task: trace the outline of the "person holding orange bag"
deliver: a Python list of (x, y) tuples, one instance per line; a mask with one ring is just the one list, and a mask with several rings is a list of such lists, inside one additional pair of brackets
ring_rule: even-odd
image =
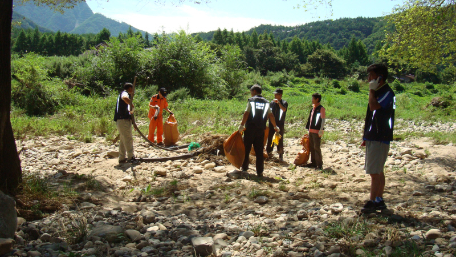
[(154, 137), (155, 129), (157, 129), (157, 145), (164, 145), (163, 140), (163, 110), (166, 110), (170, 115), (174, 115), (168, 108), (168, 103), (166, 99), (167, 94), (167, 90), (164, 88), (160, 88), (158, 94), (154, 95), (151, 99), (149, 105), (150, 109), (149, 110), (148, 117), (150, 121), (148, 138), (151, 142), (155, 143)]

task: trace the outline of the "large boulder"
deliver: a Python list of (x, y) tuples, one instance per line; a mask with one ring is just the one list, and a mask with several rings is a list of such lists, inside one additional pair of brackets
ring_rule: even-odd
[(1, 205), (0, 212), (0, 238), (14, 238), (15, 232), (17, 228), (17, 213), (15, 207), (15, 203), (14, 199), (7, 195), (6, 195), (0, 191), (0, 207)]

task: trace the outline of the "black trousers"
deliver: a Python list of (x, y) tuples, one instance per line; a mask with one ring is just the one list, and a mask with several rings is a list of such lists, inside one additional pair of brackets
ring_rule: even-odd
[(245, 157), (242, 167), (243, 170), (247, 170), (249, 165), (249, 158), (252, 145), (253, 145), (255, 151), (256, 157), (256, 170), (258, 175), (262, 174), (264, 169), (263, 143), (264, 139), (264, 130), (260, 129), (246, 129), (244, 132)]
[(318, 167), (322, 167), (323, 163), (322, 159), (321, 146), (321, 139), (317, 133), (309, 133), (309, 142), (311, 159), (311, 163), (316, 165)]
[[(271, 146), (275, 131), (273, 126), (269, 126), (269, 131), (266, 149), (267, 153), (271, 153), (273, 150), (273, 146)], [(280, 140), (279, 139), (279, 143), (277, 146), (277, 150), (280, 155), (283, 155), (284, 151), (283, 148), (284, 130), (284, 125), (280, 126), (279, 124), (278, 126), (280, 130), (279, 134), (282, 136)]]

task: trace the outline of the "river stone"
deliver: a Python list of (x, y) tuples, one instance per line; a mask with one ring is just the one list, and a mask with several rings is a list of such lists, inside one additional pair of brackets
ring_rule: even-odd
[(14, 241), (13, 239), (8, 239), (0, 238), (0, 255), (7, 254), (5, 253), (11, 252), (13, 247)]
[(214, 170), (216, 173), (225, 173), (226, 171), (226, 170), (225, 166), (217, 166), (219, 167), (215, 167)]
[(435, 239), (441, 236), (441, 233), (439, 229), (430, 229), (430, 230), (426, 232), (425, 237), (426, 235), (426, 239)]
[(259, 196), (253, 201), (260, 204), (264, 204), (268, 202), (268, 198), (265, 196)]
[(242, 236), (243, 236), (247, 239), (248, 239), (253, 236), (254, 236), (254, 233), (251, 231), (245, 231), (247, 232), (243, 232), (239, 235)]
[(142, 219), (143, 217), (143, 222), (146, 224), (154, 223), (155, 221), (155, 215), (152, 211), (146, 210), (142, 210), (141, 213)]
[(155, 167), (154, 170), (154, 174), (157, 176), (161, 176), (166, 177), (167, 175), (167, 169), (163, 167)]
[(213, 237), (195, 237), (191, 240), (197, 256), (208, 256), (212, 254), (216, 255), (216, 250), (214, 246), (214, 242), (212, 238)]
[(212, 162), (213, 163), (209, 163), (205, 165), (204, 164), (204, 169), (208, 170), (209, 169), (214, 169), (216, 166), (216, 164)]
[(106, 225), (102, 225), (98, 227), (95, 227), (92, 231), (89, 236), (89, 238), (94, 237), (94, 236), (104, 238), (109, 242), (118, 242), (122, 241), (123, 235), (123, 229), (119, 226)]
[(329, 208), (331, 209), (333, 213), (339, 213), (343, 211), (343, 205), (340, 203), (334, 203), (336, 204), (331, 204)]
[(0, 238), (14, 238), (15, 232), (17, 228), (17, 213), (15, 207), (15, 203), (14, 199), (0, 191), (0, 207), (1, 205), (0, 212)]
[(141, 239), (141, 235), (140, 232), (139, 232), (135, 230), (129, 229), (130, 230), (126, 230), (125, 233), (133, 242), (139, 241)]
[(235, 179), (239, 179), (242, 175), (242, 171), (238, 170), (233, 170), (231, 171), (226, 174), (228, 178)]
[(203, 168), (202, 168), (198, 166), (197, 166), (193, 168), (193, 172), (196, 174), (201, 174), (203, 172)]
[(109, 151), (106, 153), (106, 157), (107, 156), (111, 158), (115, 158), (119, 157), (119, 152), (117, 151)]

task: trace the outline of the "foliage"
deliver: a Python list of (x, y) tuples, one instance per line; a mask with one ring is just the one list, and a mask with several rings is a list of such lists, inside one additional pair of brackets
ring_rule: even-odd
[[(140, 76), (151, 78), (151, 82), (159, 87), (165, 87), (171, 91), (184, 87), (190, 89), (190, 95), (196, 97), (203, 97), (207, 96), (214, 97), (218, 97), (218, 93), (223, 91), (223, 81), (217, 69), (213, 64), (218, 62), (215, 52), (211, 50), (208, 44), (203, 42), (197, 42), (194, 38), (182, 31), (169, 38), (162, 36), (158, 42), (156, 48), (149, 52), (142, 53), (142, 61), (140, 71)], [(227, 68), (237, 67), (238, 65), (231, 55), (230, 59), (226, 56), (226, 60), (230, 61), (232, 66), (225, 65), (225, 72), (226, 78), (229, 78)], [(234, 54), (227, 50), (226, 54)], [(230, 81), (231, 85), (233, 85), (233, 81)]]
[(349, 81), (348, 90), (355, 92), (360, 92), (360, 86), (358, 81), (356, 80), (352, 80), (350, 83)]
[(396, 30), (391, 33), (388, 33), (386, 39), (387, 44), (382, 48), (381, 55), (388, 58), (393, 56), (404, 60), (417, 66), (430, 67), (436, 64), (453, 64), (456, 60), (456, 26), (454, 26), (456, 17), (455, 6), (454, 0), (407, 0), (403, 5), (396, 8), (393, 14), (387, 17), (389, 23), (394, 24)]
[(345, 76), (345, 61), (343, 60), (330, 50), (317, 50), (316, 52), (308, 57), (308, 61), (314, 71), (315, 75), (322, 77), (337, 78), (341, 78)]
[(29, 54), (24, 58), (16, 59), (12, 64), (12, 72), (13, 76), (18, 82), (12, 88), (12, 99), (17, 106), (24, 109), (28, 115), (35, 115), (52, 114), (55, 110), (58, 104), (58, 103), (50, 91), (43, 87), (42, 81), (47, 80), (47, 76), (46, 71), (43, 67), (44, 58), (34, 54)]

